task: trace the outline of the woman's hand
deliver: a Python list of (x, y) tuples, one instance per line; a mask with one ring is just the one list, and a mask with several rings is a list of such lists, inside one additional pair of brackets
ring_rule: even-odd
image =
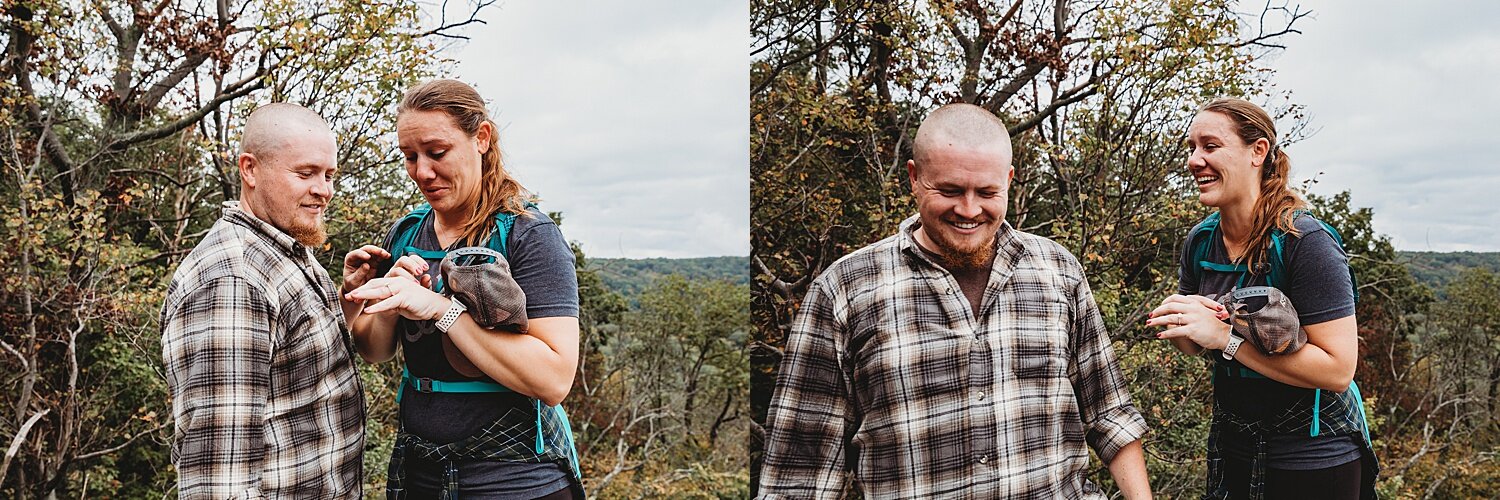
[(451, 301), (407, 276), (394, 276), (370, 280), (359, 288), (345, 295), (347, 300), (379, 301), (364, 309), (367, 314), (378, 314), (389, 311), (393, 311), (410, 320), (437, 320), (451, 307)]
[(1168, 339), (1186, 339), (1203, 348), (1221, 350), (1227, 345), (1231, 328), (1221, 320), (1228, 317), (1228, 313), (1222, 305), (1208, 298), (1197, 295), (1184, 296), (1174, 294), (1163, 301), (1161, 305), (1150, 313), (1146, 326), (1165, 326), (1169, 329), (1157, 334), (1157, 338)]
[(431, 288), (431, 276), (426, 274), (429, 269), (429, 264), (419, 256), (415, 255), (408, 255), (399, 258), (385, 276), (387, 278), (405, 277), (414, 281), (429, 289)]

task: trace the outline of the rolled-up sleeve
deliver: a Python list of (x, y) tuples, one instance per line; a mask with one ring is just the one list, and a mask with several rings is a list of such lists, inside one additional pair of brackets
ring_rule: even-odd
[(223, 277), (204, 283), (163, 312), (162, 331), (163, 353), (176, 426), (172, 457), (177, 469), (180, 498), (262, 498), (260, 483), (266, 448), (264, 426), (270, 385), (273, 309), (263, 293), (235, 277)]
[(1131, 402), (1129, 392), (1112, 347), (1109, 335), (1087, 281), (1080, 278), (1074, 287), (1073, 322), (1073, 358), (1069, 375), (1073, 385), (1084, 427), (1086, 441), (1104, 463), (1109, 464), (1123, 447), (1143, 437), (1147, 431), (1146, 422)]
[(760, 485), (761, 498), (771, 499), (836, 498), (842, 497), (848, 484), (847, 457), (849, 435), (857, 425), (852, 419), (848, 386), (835, 339), (842, 334), (842, 323), (836, 318), (834, 300), (819, 283), (814, 283), (801, 306), (801, 311), (790, 332), (767, 419), (768, 432)]

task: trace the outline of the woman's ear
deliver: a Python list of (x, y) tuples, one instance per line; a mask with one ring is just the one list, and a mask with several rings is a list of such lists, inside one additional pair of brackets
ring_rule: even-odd
[(488, 120), (486, 120), (481, 123), (476, 131), (475, 138), (478, 144), (477, 152), (481, 155), (486, 153), (492, 142), (492, 135), (494, 132), (493, 124)]
[(1263, 137), (1257, 139), (1252, 145), (1252, 157), (1255, 160), (1253, 166), (1259, 168), (1265, 166), (1267, 157), (1270, 151), (1270, 145), (1269, 140)]

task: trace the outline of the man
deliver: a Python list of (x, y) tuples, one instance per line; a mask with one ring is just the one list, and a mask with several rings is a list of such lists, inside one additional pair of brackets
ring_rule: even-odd
[(955, 103), (936, 110), (919, 126), (907, 170), (920, 213), (901, 223), (899, 233), (839, 259), (812, 284), (789, 336), (767, 422), (769, 429), (760, 489), (766, 498), (838, 498), (857, 488), (868, 498), (1105, 498), (1089, 481), (1088, 444), (1106, 464), (1127, 498), (1149, 498), (1141, 439), (1146, 423), (1131, 404), (1105, 328), (1078, 261), (1061, 246), (1047, 239), (1015, 230), (1004, 221), (1012, 158), (1007, 129), (993, 114), (976, 106)]
[(292, 104), (269, 104), (252, 112), (244, 129), (238, 163), (242, 191), (238, 202), (225, 202), (221, 217), (175, 272), (161, 316), (163, 353), (176, 427), (172, 452), (182, 498), (352, 498), (361, 494), (364, 404), (339, 297), (330, 278), (311, 253), (326, 240), (322, 220), (332, 189), (336, 151), (334, 135), (321, 117), (309, 110)]

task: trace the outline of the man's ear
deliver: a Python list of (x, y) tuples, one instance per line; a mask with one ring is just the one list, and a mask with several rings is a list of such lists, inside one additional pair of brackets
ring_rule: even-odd
[(914, 192), (916, 191), (917, 183), (917, 173), (914, 159), (909, 159), (906, 164), (908, 172), (909, 184)]
[(252, 188), (256, 187), (256, 174), (259, 173), (258, 169), (259, 165), (258, 160), (255, 156), (249, 153), (242, 153), (236, 158), (240, 176), (244, 185)]

